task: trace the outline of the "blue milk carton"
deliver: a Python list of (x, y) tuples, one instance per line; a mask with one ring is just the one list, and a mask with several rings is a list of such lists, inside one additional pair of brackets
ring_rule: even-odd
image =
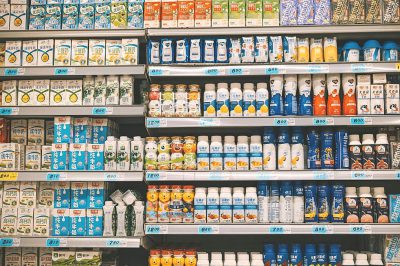
[(92, 122), (93, 127), (92, 130), (92, 143), (95, 144), (104, 144), (107, 138), (109, 130), (108, 125), (108, 119), (104, 118), (100, 118), (98, 119), (93, 119)]
[(54, 5), (55, 4), (60, 5), (64, 4), (64, 1), (62, 0), (47, 0), (47, 4), (50, 5)]
[(70, 234), (70, 210), (68, 209), (53, 209), (52, 212), (52, 236), (69, 236)]
[(83, 144), (90, 143), (92, 138), (92, 119), (87, 117), (82, 117), (84, 118), (74, 118), (73, 123), (73, 131), (74, 135), (73, 142), (76, 143), (81, 143)]
[(50, 4), (46, 5), (46, 20), (45, 29), (48, 30), (60, 30), (62, 25), (62, 5), (58, 4), (48, 5)]
[(62, 29), (78, 29), (79, 21), (79, 5), (75, 4), (65, 4), (63, 5), (62, 24)]
[(62, 143), (64, 144), (60, 144), (54, 143), (52, 144), (51, 161), (52, 161), (51, 170), (62, 171), (68, 170), (68, 144)]
[(331, 1), (329, 0), (314, 0), (314, 25), (329, 25), (331, 21)]
[(46, 19), (46, 6), (44, 5), (31, 5), (30, 7), (29, 26), (29, 30), (43, 30), (45, 29)]
[(104, 145), (102, 144), (87, 144), (87, 158), (88, 162), (87, 169), (91, 171), (99, 171), (104, 170)]
[(102, 236), (103, 234), (103, 210), (101, 209), (87, 209), (86, 212), (86, 223), (87, 221), (86, 228), (86, 236)]
[(65, 208), (69, 209), (70, 207), (70, 197), (71, 193), (70, 182), (55, 182), (54, 187), (54, 208)]
[(71, 224), (70, 231), (70, 235), (73, 236), (85, 236), (86, 232), (86, 209), (71, 209), (70, 212), (70, 226)]
[(95, 3), (95, 29), (110, 29), (111, 27), (111, 4), (108, 2), (103, 2), (99, 3)]
[(128, 28), (131, 29), (141, 29), (145, 26), (143, 24), (144, 18), (144, 13), (143, 11), (144, 1), (139, 0), (137, 1), (130, 0), (132, 1), (128, 1)]
[(281, 0), (280, 3), (280, 25), (283, 26), (293, 25), (297, 25), (297, 4), (298, 6), (297, 0)]
[(314, 22), (314, 9), (313, 0), (298, 0), (297, 11), (297, 16), (298, 14), (297, 20), (297, 24), (300, 25), (312, 25)]
[(88, 183), (86, 182), (71, 182), (71, 209), (84, 209), (88, 208)]
[(101, 181), (91, 181), (93, 182), (88, 182), (88, 207), (86, 208), (93, 209), (102, 209), (104, 205), (105, 199), (104, 197), (105, 183)]
[(86, 144), (74, 143), (75, 144), (70, 144), (69, 149), (69, 170), (76, 171), (81, 171), (86, 170), (87, 161), (86, 152)]
[(80, 4), (79, 17), (79, 29), (87, 30), (94, 29), (95, 27), (95, 5), (93, 4)]
[(63, 116), (61, 117), (55, 117), (54, 120), (54, 143), (70, 143), (72, 142), (73, 134), (72, 120), (70, 116)]

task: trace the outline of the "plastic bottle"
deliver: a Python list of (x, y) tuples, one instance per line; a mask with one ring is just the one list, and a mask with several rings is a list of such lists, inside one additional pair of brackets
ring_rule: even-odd
[(324, 169), (334, 169), (335, 163), (334, 159), (335, 159), (333, 152), (334, 152), (334, 135), (332, 131), (328, 130), (325, 130), (321, 132), (321, 138), (320, 136), (321, 142), (321, 168)]
[(368, 263), (372, 266), (378, 266), (383, 265), (382, 256), (381, 254), (377, 253), (372, 253), (370, 259), (370, 263)]
[(263, 259), (263, 258), (262, 254), (258, 253), (251, 253), (251, 266), (264, 266)]
[(303, 258), (301, 246), (300, 244), (293, 244), (292, 247), (290, 257), (290, 261), (289, 266), (302, 266), (303, 264)]
[(283, 223), (292, 223), (293, 221), (293, 187), (291, 182), (285, 181), (286, 182), (282, 182), (280, 189), (280, 222)]
[(356, 255), (356, 258), (355, 265), (360, 266), (369, 266), (367, 254), (361, 253), (360, 253)]
[(298, 181), (296, 181), (294, 185), (293, 192), (293, 222), (296, 223), (304, 223), (304, 189), (302, 184)]
[(335, 223), (344, 223), (345, 213), (344, 208), (344, 204), (345, 190), (343, 185), (334, 185), (332, 186), (331, 197), (331, 203), (332, 201), (331, 210), (331, 217), (332, 215), (331, 221)]
[(362, 143), (362, 161), (363, 169), (375, 169), (376, 167), (376, 163), (375, 159), (376, 159), (375, 155), (374, 142), (373, 134), (363, 134)]
[(244, 223), (245, 221), (245, 201), (244, 188), (242, 187), (234, 187), (233, 190), (233, 198), (232, 196), (233, 202), (233, 223)]
[(235, 141), (235, 137), (233, 136), (225, 136), (224, 141), (224, 170), (236, 170), (237, 161), (236, 156), (237, 149), (236, 146)]
[(345, 190), (346, 191), (345, 198), (345, 215), (346, 223), (359, 223), (359, 199), (356, 192), (356, 188), (354, 187), (346, 187)]
[(207, 199), (207, 223), (219, 223), (219, 204), (220, 200), (219, 197), (218, 188), (216, 187), (210, 187), (208, 188)]
[(375, 148), (376, 162), (376, 169), (389, 169), (390, 161), (390, 151), (389, 153), (390, 148), (387, 136), (387, 134), (380, 133), (382, 134), (376, 134), (376, 140), (374, 148)]
[(373, 205), (374, 207), (374, 223), (388, 223), (389, 221), (389, 209), (387, 197), (384, 190), (384, 187), (376, 187), (373, 189), (374, 195)]
[(126, 237), (127, 236), (126, 229), (126, 225), (127, 223), (126, 218), (126, 214), (127, 206), (123, 203), (125, 202), (119, 202), (117, 206), (116, 207), (117, 219), (117, 223), (116, 236), (122, 237)]
[(370, 187), (360, 187), (359, 190), (360, 213), (360, 222), (363, 223), (373, 223), (374, 219), (374, 215), (373, 200), (372, 196), (370, 192)]
[(224, 255), (224, 264), (222, 265), (227, 266), (235, 266), (237, 265), (236, 260), (236, 256), (234, 252), (225, 252)]
[(317, 199), (317, 186), (314, 184), (309, 184), (304, 186), (305, 202), (305, 222), (308, 223), (313, 223), (318, 222), (318, 218)]
[(230, 103), (229, 98), (230, 100), (230, 94), (228, 88), (228, 84), (226, 83), (218, 83), (217, 86), (218, 88), (216, 93), (217, 105), (217, 116), (220, 117), (229, 117)]
[(243, 96), (240, 83), (231, 83), (230, 86), (230, 94), (229, 98), (230, 102), (230, 116), (233, 117), (239, 117), (243, 116)]
[(334, 158), (335, 163), (334, 168), (337, 169), (348, 169), (350, 164), (349, 155), (349, 136), (346, 130), (339, 130), (335, 132), (335, 160)]
[(289, 263), (289, 255), (288, 246), (285, 244), (280, 244), (278, 245), (277, 260), (277, 266), (287, 266)]
[(238, 136), (238, 140), (236, 150), (237, 148), (237, 170), (240, 170), (245, 171), (249, 170), (249, 148), (248, 137), (246, 136)]
[(263, 259), (264, 265), (273, 266), (277, 266), (276, 255), (273, 244), (264, 244), (263, 253)]
[(284, 95), (285, 93), (284, 102), (284, 115), (288, 116), (293, 115), (297, 115), (297, 109), (298, 111), (297, 104), (297, 75), (285, 75), (284, 78)]
[(307, 74), (303, 75), (298, 75), (299, 98), (299, 115), (306, 116), (313, 115), (312, 97), (311, 94), (311, 75)]
[(266, 170), (276, 170), (276, 145), (275, 147), (276, 141), (276, 137), (274, 132), (272, 128), (266, 128), (264, 129), (263, 142), (263, 169)]
[(341, 266), (342, 261), (341, 252), (341, 248), (339, 244), (333, 244), (331, 245), (330, 245), (328, 262), (328, 266)]
[(279, 194), (280, 196), (279, 190), (280, 190), (278, 182), (272, 182), (271, 185), (271, 192), (269, 208), (269, 222), (272, 223), (279, 223), (280, 219), (280, 199)]
[(342, 74), (343, 99), (343, 115), (357, 115), (356, 91), (356, 78), (355, 74), (349, 73), (351, 74)]
[(261, 143), (261, 136), (259, 135), (254, 135), (250, 137), (250, 150), (249, 148), (250, 154), (250, 160), (249, 167), (250, 165), (250, 170), (256, 170), (261, 171), (263, 168), (263, 146)]
[(290, 139), (289, 130), (286, 128), (280, 128), (280, 129), (278, 137), (278, 169), (281, 170), (291, 170), (291, 154), (290, 143), (289, 145)]
[(244, 87), (243, 94), (243, 116), (248, 117), (252, 117), (256, 116), (256, 93), (254, 89), (254, 84), (252, 83), (244, 83), (243, 89)]
[(362, 169), (362, 160), (361, 143), (359, 139), (359, 135), (350, 135), (349, 138), (350, 142), (349, 143), (349, 151), (350, 165), (350, 169), (357, 170)]
[(314, 244), (306, 244), (305, 249), (304, 259), (303, 264), (305, 266), (314, 266), (317, 264), (317, 260), (316, 247)]
[(103, 236), (107, 237), (111, 237), (115, 235), (115, 227), (113, 222), (113, 218), (115, 210), (115, 206), (112, 201), (105, 201), (105, 203), (103, 207), (104, 219), (104, 223)]
[(259, 117), (264, 117), (269, 116), (269, 93), (267, 87), (267, 83), (257, 83), (256, 98), (256, 116)]
[(245, 200), (245, 222), (248, 223), (257, 223), (258, 221), (258, 199), (256, 187), (246, 187)]
[(351, 253), (343, 253), (342, 256), (343, 257), (342, 264), (344, 266), (353, 266), (355, 265), (354, 262), (353, 254)]
[(327, 185), (319, 185), (317, 189), (317, 195), (318, 195), (317, 199), (318, 217), (318, 221), (321, 222), (330, 222), (331, 218), (330, 209), (331, 211), (330, 205), (331, 207), (330, 194), (330, 187)]
[(328, 96), (327, 107), (327, 115), (341, 115), (341, 107), (340, 92), (341, 82), (340, 78), (340, 74), (328, 74), (327, 77)]
[(258, 222), (261, 223), (268, 223), (269, 221), (269, 187), (268, 187), (266, 182), (259, 182), (257, 185), (258, 206)]
[(210, 266), (209, 257), (208, 258), (208, 253), (202, 252), (198, 252), (197, 255), (198, 260), (197, 261), (197, 266)]
[(294, 128), (292, 134), (291, 143), (291, 166), (292, 170), (304, 170), (304, 166), (305, 162), (304, 157), (304, 149), (303, 145), (304, 141), (304, 137), (303, 132), (301, 128)]
[(206, 223), (207, 211), (206, 205), (207, 203), (207, 199), (206, 188), (201, 187), (197, 187), (195, 188), (194, 207), (194, 223)]
[(204, 99), (203, 107), (204, 111), (204, 116), (207, 117), (215, 117), (216, 115), (217, 104), (216, 100), (217, 96), (216, 95), (215, 84), (205, 84)]
[(211, 138), (210, 151), (210, 170), (213, 171), (222, 171), (223, 169), (223, 152), (222, 137), (220, 136), (212, 136)]
[(323, 74), (317, 74), (312, 76), (313, 92), (314, 97), (313, 100), (313, 111), (314, 116), (322, 116), (326, 115), (326, 100), (325, 96), (326, 90), (326, 86), (325, 75)]
[(318, 245), (317, 260), (317, 266), (327, 266), (328, 263), (326, 251), (326, 247), (325, 244), (320, 244)]
[(238, 257), (237, 266), (250, 266), (249, 255), (248, 253), (238, 253)]
[(143, 169), (144, 148), (143, 142), (140, 136), (135, 136), (131, 142), (131, 154), (130, 158), (131, 158), (130, 166), (130, 170), (133, 171), (142, 171)]
[(230, 187), (223, 187), (221, 188), (220, 197), (220, 223), (232, 223), (232, 191)]
[(270, 115), (273, 116), (278, 116), (283, 115), (283, 102), (282, 98), (283, 92), (283, 75), (271, 75), (270, 78), (270, 88), (271, 92), (270, 105)]
[(211, 259), (210, 266), (223, 266), (222, 255), (220, 252), (212, 252), (211, 255)]
[(208, 140), (208, 136), (200, 136), (198, 137), (197, 150), (197, 170), (203, 171), (207, 171), (210, 170), (210, 157), (209, 159), (210, 153), (209, 144)]
[(321, 145), (320, 137), (319, 133), (315, 130), (310, 130), (307, 135), (307, 144), (308, 148), (307, 163), (308, 169), (320, 169), (321, 167), (321, 159), (320, 155)]

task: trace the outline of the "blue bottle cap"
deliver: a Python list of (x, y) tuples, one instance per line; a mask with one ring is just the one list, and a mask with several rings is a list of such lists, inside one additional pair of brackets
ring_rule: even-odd
[(300, 183), (302, 182), (296, 181), (294, 185), (293, 193), (294, 191), (294, 196), (304, 196), (304, 188), (302, 184)]
[(386, 50), (394, 49), (396, 50), (400, 50), (400, 47), (396, 42), (392, 41), (388, 41), (383, 44), (383, 48)]
[(292, 144), (300, 144), (304, 143), (304, 134), (301, 128), (294, 128), (292, 132)]
[(288, 129), (286, 128), (280, 128), (278, 138), (278, 143), (281, 144), (289, 143), (290, 141), (290, 134)]
[(301, 253), (301, 244), (295, 243), (296, 244), (292, 244), (292, 253)]
[(278, 247), (279, 253), (288, 253), (288, 245), (286, 244), (279, 244)]
[(343, 46), (341, 50), (344, 51), (342, 50), (347, 50), (354, 49), (361, 50), (361, 48), (357, 42), (353, 41), (350, 41), (346, 42)]
[(318, 252), (321, 253), (325, 253), (326, 251), (326, 245), (324, 244), (319, 244), (318, 247)]
[(274, 245), (272, 244), (264, 244), (264, 248), (262, 249), (264, 249), (264, 253), (274, 253)]
[(374, 48), (381, 48), (381, 47), (380, 43), (376, 40), (369, 40), (365, 42), (363, 46), (363, 49)]
[(305, 249), (306, 252), (309, 253), (316, 253), (316, 248), (315, 244), (306, 244)]
[(331, 244), (330, 247), (330, 253), (339, 253), (341, 252), (341, 248), (340, 244)]
[(269, 128), (265, 127), (264, 130), (263, 139), (263, 143), (266, 144), (275, 144), (276, 142), (276, 136), (274, 131), (273, 128)]

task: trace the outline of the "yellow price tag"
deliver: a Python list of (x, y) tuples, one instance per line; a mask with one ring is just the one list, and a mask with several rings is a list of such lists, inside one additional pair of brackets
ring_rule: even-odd
[(400, 71), (400, 63), (396, 63), (396, 70), (399, 71)]
[(18, 173), (16, 172), (0, 172), (0, 181), (16, 181), (18, 177)]

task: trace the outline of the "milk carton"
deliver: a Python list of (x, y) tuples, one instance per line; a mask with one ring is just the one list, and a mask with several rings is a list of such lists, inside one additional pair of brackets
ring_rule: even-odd
[(229, 16), (229, 27), (244, 27), (246, 23), (246, 4), (245, 0), (229, 0), (229, 12), (228, 10)]
[(95, 78), (94, 97), (94, 105), (100, 105), (104, 106), (106, 103), (106, 96), (107, 88), (106, 77), (104, 76), (96, 76)]
[(41, 146), (42, 150), (41, 151), (41, 170), (49, 170), (51, 169), (51, 165), (52, 161), (51, 162), (52, 154), (52, 146)]
[(128, 75), (123, 75), (125, 76), (120, 76), (119, 87), (119, 105), (132, 105), (134, 101), (134, 81), (133, 77)]
[(95, 81), (94, 77), (90, 76), (85, 76), (83, 79), (82, 92), (83, 90), (83, 96), (82, 103), (83, 101), (83, 106), (89, 106), (94, 105), (94, 97)]
[(0, 23), (0, 30), (9, 30), (10, 24), (10, 5), (8, 4), (0, 4), (0, 21), (2, 21), (2, 23)]
[(52, 266), (52, 249), (50, 248), (39, 248), (39, 266)]
[(33, 40), (35, 41), (23, 41), (22, 60), (22, 65), (25, 66), (36, 66), (38, 61), (38, 51), (37, 53), (38, 45), (37, 40)]
[(48, 208), (53, 207), (54, 199), (54, 184), (56, 183), (50, 182), (40, 182), (39, 185), (39, 190), (38, 201), (37, 201), (39, 209), (40, 208)]
[(75, 4), (64, 4), (63, 6), (62, 25), (62, 29), (70, 29), (70, 30), (74, 29), (78, 29), (79, 23), (79, 5)]
[(66, 99), (65, 97), (66, 103), (66, 105), (70, 106), (71, 105), (82, 105), (82, 80), (67, 80), (66, 95)]
[(88, 183), (86, 182), (71, 182), (71, 209), (84, 209), (88, 208), (87, 199), (88, 201)]
[(101, 144), (87, 144), (87, 150), (88, 164), (87, 169), (93, 171), (100, 171), (104, 169), (104, 146)]
[(65, 105), (67, 101), (66, 99), (67, 91), (66, 93), (67, 84), (67, 80), (51, 80), (50, 87), (50, 105)]
[(177, 1), (178, 5), (178, 27), (181, 28), (193, 28), (194, 26), (194, 0), (179, 0)]
[(44, 5), (32, 5), (30, 6), (29, 25), (29, 30), (43, 30), (45, 29), (46, 19), (46, 6)]
[(47, 5), (46, 6), (46, 20), (45, 29), (48, 30), (60, 30), (62, 25), (62, 6), (58, 4), (49, 4)]
[(125, 136), (122, 136), (117, 142), (117, 170), (120, 171), (128, 171), (130, 168), (130, 139)]
[(20, 187), (19, 206), (21, 207), (34, 208), (37, 206), (36, 205), (37, 183), (32, 181), (26, 181), (20, 183)]
[(84, 66), (88, 65), (88, 40), (72, 40), (72, 45), (71, 64), (73, 66)]
[(4, 261), (6, 266), (20, 266), (22, 265), (21, 248), (12, 247), (10, 248), (6, 248), (5, 251)]
[(211, 27), (212, 12), (211, 7), (212, 9), (212, 1), (210, 0), (195, 0), (195, 27), (198, 28), (204, 28)]
[(134, 65), (138, 64), (138, 39), (122, 39), (122, 64), (125, 65)]
[(111, 7), (109, 3), (104, 3), (100, 2), (95, 4), (95, 29), (110, 29), (111, 27)]
[(14, 207), (5, 207), (3, 206), (1, 213), (1, 223), (0, 221), (1, 229), (0, 231), (2, 236), (12, 236), (16, 235), (17, 223), (18, 208)]
[(70, 144), (69, 149), (69, 170), (74, 171), (79, 171), (86, 170), (86, 159), (87, 161), (86, 154), (86, 144), (85, 144), (73, 143), (75, 144)]
[(106, 105), (118, 105), (119, 103), (119, 77), (117, 76), (107, 76), (106, 81), (107, 79), (106, 96)]
[(2, 201), (3, 208), (9, 207), (12, 208), (17, 208), (19, 207), (19, 203), (20, 189), (19, 182), (5, 182), (3, 188), (3, 203)]
[(70, 234), (70, 210), (68, 209), (53, 209), (52, 212), (52, 236), (69, 236)]
[(385, 84), (385, 93), (386, 97), (385, 101), (386, 109), (386, 114), (399, 114), (400, 112), (400, 91), (399, 84)]
[(26, 145), (25, 160), (25, 170), (34, 170), (38, 171), (41, 170), (41, 147), (43, 146), (37, 145), (28, 145), (27, 147)]
[(263, 7), (263, 1), (261, 0), (247, 0), (246, 3), (246, 27), (261, 27), (262, 25), (262, 21), (263, 11), (262, 13)]
[(160, 27), (161, 13), (161, 0), (149, 0), (144, 2), (144, 28), (158, 28)]
[(229, 14), (228, 7), (228, 0), (212, 0), (212, 27), (228, 27), (228, 18), (229, 20), (228, 12)]
[(105, 65), (106, 59), (106, 41), (104, 40), (94, 39), (90, 39), (89, 42), (89, 65), (92, 66), (100, 66)]
[(54, 124), (54, 143), (70, 143), (73, 137), (73, 133), (72, 118), (69, 116), (64, 116), (62, 117), (55, 117)]
[(19, 144), (13, 143), (0, 143), (0, 170), (12, 171), (19, 170), (23, 170), (23, 164), (21, 161), (21, 153), (20, 155), (21, 148)]
[(310, 25), (314, 23), (314, 11), (313, 0), (297, 0), (298, 5), (297, 6), (297, 13), (298, 15), (297, 20), (297, 24), (300, 25)]
[(111, 29), (123, 29), (127, 27), (127, 14), (128, 12), (127, 7), (127, 3), (124, 1), (120, 1), (114, 2), (115, 1), (111, 2)]
[(70, 66), (71, 62), (71, 40), (69, 39), (56, 39), (54, 43), (54, 66)]
[(35, 101), (36, 99), (35, 105), (48, 106), (50, 103), (50, 80), (34, 80), (34, 89), (36, 97)]
[[(58, 250), (60, 251), (53, 251), (52, 254), (52, 265), (61, 265), (66, 261), (70, 261), (75, 262), (75, 251), (64, 251)], [(57, 264), (58, 263), (60, 264)]]
[(54, 208), (70, 208), (70, 203), (71, 187), (70, 182), (56, 182), (54, 185)]
[(105, 199), (104, 196), (105, 187), (105, 183), (101, 181), (92, 181), (87, 183), (88, 193), (88, 207), (86, 208), (93, 209), (102, 209), (104, 204)]
[(6, 41), (5, 60), (5, 66), (21, 66), (21, 60), (22, 46), (22, 42), (20, 41)]
[(26, 13), (27, 9), (27, 5), (21, 4), (23, 5), (16, 5), (12, 4), (11, 6), (10, 13), (10, 30), (25, 30), (27, 25), (26, 26), (27, 20)]
[(103, 234), (103, 210), (101, 209), (87, 209), (86, 211), (87, 219), (86, 217), (87, 222), (86, 229), (86, 235), (89, 236), (102, 236)]
[(108, 119), (102, 118), (94, 118), (92, 121), (93, 125), (92, 134), (92, 143), (95, 144), (104, 144), (109, 132), (108, 127)]
[(2, 68), (5, 64), (5, 55), (6, 43), (2, 42), (4, 43), (0, 43), (0, 65)]
[(358, 85), (356, 86), (357, 94), (357, 113), (360, 114), (370, 114), (371, 112), (371, 90), (370, 85)]
[(281, 0), (280, 3), (280, 25), (286, 26), (291, 25), (296, 25), (297, 23), (297, 4), (298, 6), (297, 0)]
[(31, 266), (35, 266), (37, 265), (38, 255), (38, 249), (33, 247), (24, 247), (26, 248), (22, 248), (22, 265)]
[(371, 114), (384, 114), (385, 110), (384, 99), (384, 90), (383, 85), (371, 85)]
[(128, 28), (131, 29), (142, 29), (143, 27), (143, 22), (144, 18), (143, 16), (144, 12), (143, 8), (144, 2), (143, 0), (140, 0), (136, 1), (128, 1), (128, 19), (127, 17), (128, 23)]
[(86, 232), (86, 209), (72, 209), (70, 210), (71, 228), (70, 235), (73, 236), (85, 236)]
[(22, 236), (32, 236), (34, 219), (33, 218), (33, 209), (29, 207), (22, 207), (18, 208), (17, 228), (17, 235)]
[(54, 47), (54, 40), (52, 39), (49, 39), (45, 40), (38, 40), (38, 66), (51, 66), (53, 65)]
[(83, 144), (90, 143), (92, 136), (92, 119), (87, 117), (82, 117), (84, 118), (74, 118), (73, 121), (73, 128), (74, 136), (73, 143), (81, 143)]
[(76, 259), (77, 265), (81, 265), (82, 264), (87, 263), (87, 265), (97, 265), (99, 260), (101, 261), (102, 259), (102, 252), (100, 251), (77, 251), (76, 254)]
[(62, 171), (68, 170), (68, 144), (64, 143), (60, 144), (54, 143), (52, 145), (52, 152), (51, 157), (52, 163), (51, 170), (55, 170)]
[(122, 61), (122, 41), (120, 40), (107, 40), (106, 43), (106, 65), (121, 65)]
[(50, 209), (48, 208), (36, 208), (35, 210), (34, 208), (33, 228), (33, 236), (40, 236), (42, 237), (49, 236), (50, 224)]
[(16, 106), (17, 104), (17, 81), (15, 80), (6, 80), (2, 82), (3, 87), (2, 90), (2, 105), (5, 106)]
[(21, 119), (17, 119), (19, 120), (11, 120), (11, 142), (13, 143), (17, 143), (25, 145), (27, 144), (27, 124), (28, 124), (27, 120)]
[(93, 4), (81, 4), (79, 7), (79, 29), (86, 30), (94, 29), (95, 27), (95, 5)]
[(43, 145), (45, 142), (45, 121), (42, 119), (29, 119), (28, 122), (28, 145)]
[(54, 137), (54, 120), (46, 120), (45, 123), (45, 137), (46, 145), (51, 145), (53, 143)]
[(18, 105), (21, 106), (30, 106), (35, 105), (35, 101), (36, 97), (34, 87), (34, 80), (20, 80), (18, 86)]

